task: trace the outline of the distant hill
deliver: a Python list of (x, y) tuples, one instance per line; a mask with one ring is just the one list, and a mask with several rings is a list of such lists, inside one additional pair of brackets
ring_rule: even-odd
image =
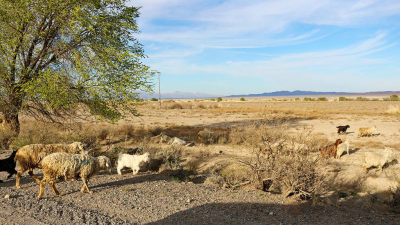
[(303, 91), (298, 90), (294, 91), (281, 91), (265, 93), (257, 94), (239, 95), (235, 95), (225, 96), (228, 97), (252, 97), (273, 96), (316, 96), (314, 95), (323, 96), (335, 95), (352, 96), (389, 96), (393, 94), (395, 94), (400, 95), (400, 91), (394, 91), (372, 92), (325, 92)]

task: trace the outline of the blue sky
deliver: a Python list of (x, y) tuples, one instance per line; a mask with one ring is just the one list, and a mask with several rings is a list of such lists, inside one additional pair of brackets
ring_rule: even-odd
[(136, 37), (144, 45), (145, 53), (149, 56), (143, 62), (161, 73), (162, 92), (196, 92), (220, 95), (260, 93), (287, 90), (368, 92), (369, 91), (400, 91), (400, 0), (213, 0), (132, 0), (129, 5), (142, 6), (138, 22), (141, 33)]

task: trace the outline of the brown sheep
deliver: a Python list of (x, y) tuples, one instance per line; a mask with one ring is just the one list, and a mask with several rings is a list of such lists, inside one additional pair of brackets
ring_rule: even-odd
[(323, 158), (336, 157), (337, 147), (338, 145), (342, 143), (342, 141), (341, 139), (337, 139), (335, 142), (335, 143), (325, 146), (321, 148), (320, 147), (320, 152)]
[(69, 145), (65, 144), (33, 144), (25, 146), (19, 149), (16, 155), (14, 160), (18, 162), (19, 168), (16, 178), (16, 188), (19, 189), (21, 188), (20, 183), (20, 178), (22, 174), (26, 171), (28, 171), (29, 175), (38, 182), (41, 180), (33, 174), (33, 168), (41, 168), (40, 165), (41, 160), (46, 156), (56, 152), (60, 152), (77, 153), (83, 151), (83, 146), (81, 142), (75, 142)]

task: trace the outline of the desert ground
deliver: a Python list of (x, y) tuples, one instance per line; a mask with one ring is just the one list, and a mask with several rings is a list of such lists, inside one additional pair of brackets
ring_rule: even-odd
[[(164, 151), (172, 151), (175, 159), (152, 170), (148, 165), (137, 175), (132, 175), (131, 170), (125, 170), (122, 176), (116, 173), (116, 169), (110, 174), (102, 171), (92, 178), (89, 185), (95, 193), (82, 195), (79, 191), (82, 181), (59, 181), (56, 185), (64, 196), (58, 199), (47, 185), (44, 198), (37, 201), (39, 186), (27, 173), (22, 179), (22, 190), (15, 189), (15, 176), (6, 181), (6, 173), (0, 171), (0, 179), (5, 180), (0, 185), (0, 224), (212, 224), (379, 224), (400, 224), (400, 166), (397, 161), (400, 157), (400, 102), (382, 101), (334, 101), (334, 97), (326, 101), (299, 101), (283, 98), (255, 98), (242, 101), (238, 98), (218, 100), (214, 99), (164, 100), (161, 105), (157, 102), (145, 101), (138, 105), (139, 117), (130, 117), (113, 124), (101, 122), (91, 122), (66, 120), (65, 124), (57, 125), (37, 122), (27, 115), (21, 117), (21, 134), (12, 147), (17, 148), (33, 143), (69, 143), (73, 141), (81, 141), (88, 145), (90, 154), (114, 157), (120, 151), (128, 152), (133, 149), (138, 149), (142, 152), (148, 151), (154, 157)], [(275, 129), (296, 137), (313, 137), (312, 151), (309, 156), (319, 161), (314, 167), (323, 179), (324, 189), (317, 197), (303, 199), (296, 193), (286, 198), (278, 187), (262, 190), (250, 167), (259, 150), (260, 133), (271, 134)], [(362, 167), (362, 159), (366, 152), (381, 153), (386, 146), (395, 150), (382, 172), (373, 167), (365, 174)], [(345, 154), (339, 159), (321, 159), (318, 149), (338, 139), (350, 140), (350, 155)], [(171, 137), (177, 137), (189, 143), (178, 147), (166, 143), (154, 142), (152, 138), (162, 132)], [(374, 126), (378, 128), (371, 137), (358, 137), (358, 128)], [(202, 130), (214, 131), (214, 137), (204, 141), (198, 139), (197, 133)], [(346, 133), (338, 135), (336, 128), (340, 125), (351, 125)], [(11, 150), (2, 150), (0, 158), (6, 158)], [(41, 169), (36, 169), (34, 173), (41, 176)]]

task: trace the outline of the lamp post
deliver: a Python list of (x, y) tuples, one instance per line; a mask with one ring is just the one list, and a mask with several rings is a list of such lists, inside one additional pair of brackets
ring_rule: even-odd
[(158, 79), (159, 83), (158, 81), (159, 85), (159, 109), (161, 109), (161, 99), (160, 84), (160, 72), (158, 72)]

